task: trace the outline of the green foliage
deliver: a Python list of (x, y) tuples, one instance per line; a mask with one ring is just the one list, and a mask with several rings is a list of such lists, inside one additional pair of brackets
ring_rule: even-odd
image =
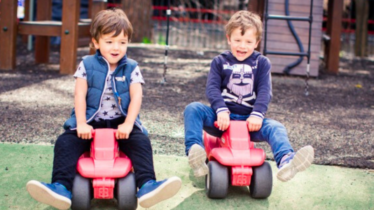
[(142, 43), (147, 44), (151, 44), (151, 40), (147, 37), (143, 37), (142, 42)]

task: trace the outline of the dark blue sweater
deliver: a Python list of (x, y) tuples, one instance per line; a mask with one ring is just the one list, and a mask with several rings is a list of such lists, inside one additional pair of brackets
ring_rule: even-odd
[(213, 109), (218, 113), (224, 111), (229, 111), (232, 113), (243, 115), (253, 115), (262, 118), (265, 116), (272, 96), (271, 75), (271, 64), (268, 58), (255, 51), (252, 54), (252, 55), (243, 61), (239, 61), (233, 56), (231, 52), (226, 51), (213, 59), (208, 77), (206, 91), (206, 95)]

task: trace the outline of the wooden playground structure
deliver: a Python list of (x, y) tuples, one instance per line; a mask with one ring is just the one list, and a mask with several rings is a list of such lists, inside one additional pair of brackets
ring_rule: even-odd
[[(35, 35), (35, 63), (48, 63), (50, 50), (49, 37), (54, 36), (61, 36), (60, 53), (60, 74), (73, 74), (76, 68), (76, 53), (78, 46), (78, 41), (80, 37), (89, 37), (90, 19), (83, 20), (79, 18), (80, 1), (72, 0), (63, 0), (62, 17), (62, 21), (51, 21), (52, 0), (38, 0), (36, 20), (31, 22), (26, 18), (22, 21), (17, 21), (17, 1), (13, 0), (0, 0), (0, 70), (11, 70), (15, 68), (16, 64), (16, 41), (17, 35)], [(305, 1), (289, 0), (288, 6), (289, 12), (288, 16), (309, 18), (309, 21), (292, 21), (295, 30), (298, 35), (304, 49), (304, 54), (300, 53), (296, 56), (268, 54), (273, 66), (272, 72), (277, 73), (283, 73), (286, 65), (299, 57), (303, 59), (301, 63), (292, 69), (289, 74), (305, 76), (306, 74), (307, 59), (309, 55), (310, 63), (310, 76), (318, 76), (319, 62), (322, 41), (325, 45), (324, 59), (326, 71), (333, 74), (337, 74), (339, 70), (339, 58), (341, 27), (343, 4), (342, 0), (329, 0), (327, 28), (325, 39), (322, 38), (322, 31), (321, 27), (323, 19), (322, 8), (323, 0)], [(265, 12), (265, 1), (261, 0), (249, 0), (247, 9), (255, 12), (261, 15), (263, 20), (267, 22), (266, 41), (266, 50), (271, 51), (294, 52), (298, 52), (300, 48), (287, 27), (287, 20), (279, 20), (268, 18), (272, 15), (284, 16), (285, 0), (268, 0), (268, 7)], [(90, 18), (98, 11), (107, 7), (107, 1), (103, 0), (89, 0), (89, 18)], [(264, 53), (264, 39), (257, 50)], [(25, 0), (26, 8), (30, 7), (29, 0)], [(308, 43), (310, 39), (310, 54), (308, 55)], [(311, 24), (311, 30), (309, 30), (309, 24)], [(122, 3), (128, 0), (121, 0)], [(311, 7), (313, 11), (310, 15)], [(29, 9), (25, 9), (26, 13)]]

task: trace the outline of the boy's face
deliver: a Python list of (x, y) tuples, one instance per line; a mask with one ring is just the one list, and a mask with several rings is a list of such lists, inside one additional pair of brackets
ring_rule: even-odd
[(236, 28), (231, 34), (230, 36), (227, 36), (228, 44), (230, 45), (231, 51), (234, 56), (237, 60), (242, 61), (249, 57), (253, 52), (258, 45), (259, 41), (256, 36), (256, 29), (250, 28), (245, 31), (244, 35), (240, 34), (242, 32), (240, 28)]
[(118, 36), (114, 37), (112, 36), (116, 33), (112, 31), (112, 33), (101, 35), (97, 43), (96, 39), (92, 39), (92, 40), (94, 44), (95, 48), (100, 50), (102, 56), (109, 62), (112, 71), (113, 70), (117, 67), (117, 65), (119, 60), (125, 56), (127, 50), (128, 44), (128, 36), (121, 32)]

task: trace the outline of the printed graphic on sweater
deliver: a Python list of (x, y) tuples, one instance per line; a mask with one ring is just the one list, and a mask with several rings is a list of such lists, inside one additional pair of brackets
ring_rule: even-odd
[(240, 104), (251, 107), (253, 106), (246, 102), (255, 99), (255, 95), (253, 92), (253, 87), (254, 75), (252, 71), (252, 67), (246, 64), (236, 64), (231, 66), (227, 65), (224, 65), (225, 69), (229, 69), (233, 71), (230, 77), (229, 81), (227, 85), (227, 89), (222, 94), (227, 102), (231, 101)]

